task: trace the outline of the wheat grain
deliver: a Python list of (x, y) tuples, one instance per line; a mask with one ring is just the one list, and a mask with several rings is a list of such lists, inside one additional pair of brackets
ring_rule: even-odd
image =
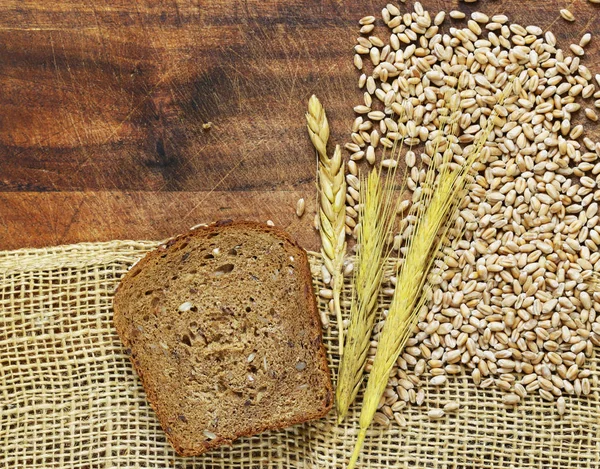
[(579, 45), (582, 47), (586, 47), (590, 42), (592, 38), (592, 35), (589, 33), (585, 33), (582, 37), (579, 42)]
[(303, 216), (305, 209), (305, 202), (304, 198), (299, 198), (296, 204), (296, 214), (299, 218)]
[(583, 56), (585, 53), (584, 48), (579, 45), (575, 44), (571, 44), (569, 47), (573, 53), (577, 55), (578, 56)]
[(439, 375), (432, 378), (431, 377), (430, 384), (432, 384), (434, 386), (440, 386), (446, 383), (446, 376), (444, 375)]
[(347, 167), (351, 175), (358, 176), (358, 167), (355, 161), (350, 160), (347, 164)]
[(434, 22), (433, 20), (435, 26), (439, 26), (445, 21), (446, 12), (442, 10), (438, 12), (434, 18)]
[(443, 409), (446, 413), (450, 412), (454, 412), (458, 410), (460, 407), (460, 403), (455, 401), (451, 401), (451, 402), (446, 403), (443, 408)]
[(575, 21), (575, 18), (573, 14), (570, 10), (566, 9), (561, 9), (560, 12), (561, 17), (567, 21), (571, 22)]
[(373, 24), (375, 21), (375, 17), (373, 16), (365, 16), (359, 20), (359, 24), (362, 25), (366, 25)]
[(502, 399), (504, 404), (508, 406), (512, 406), (517, 405), (520, 401), (521, 399), (518, 395), (514, 394), (505, 394)]
[(437, 420), (442, 418), (446, 415), (443, 409), (432, 409), (427, 412), (427, 416), (431, 419), (433, 420)]
[(390, 3), (386, 5), (386, 8), (390, 15), (395, 16), (401, 15), (400, 14), (400, 10), (394, 5)]
[(334, 310), (337, 319), (339, 354), (343, 354), (344, 335), (340, 299), (343, 282), (343, 267), (346, 248), (345, 199), (346, 195), (345, 168), (340, 147), (336, 146), (334, 153), (331, 159), (327, 156), (326, 147), (329, 136), (329, 126), (325, 111), (318, 99), (313, 95), (310, 99), (306, 116), (309, 135), (318, 155), (319, 216), (319, 230), (321, 238), (323, 260), (331, 276), (331, 285)]

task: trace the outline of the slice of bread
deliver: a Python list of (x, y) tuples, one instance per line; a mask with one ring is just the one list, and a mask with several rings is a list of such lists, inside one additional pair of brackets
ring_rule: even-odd
[(285, 427), (324, 416), (332, 406), (332, 384), (322, 341), (320, 321), (316, 307), (307, 255), (289, 236), (280, 230), (262, 224), (226, 221), (194, 230), (173, 239), (147, 255), (124, 276), (114, 296), (114, 323), (169, 441), (180, 455), (197, 455), (217, 446), (230, 443), (239, 437)]

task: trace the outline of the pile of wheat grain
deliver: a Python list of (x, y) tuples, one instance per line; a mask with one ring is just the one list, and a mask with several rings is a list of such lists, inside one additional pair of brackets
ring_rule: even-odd
[[(560, 413), (566, 412), (565, 395), (586, 395), (599, 384), (585, 364), (594, 346), (600, 345), (600, 323), (597, 319), (600, 297), (591, 281), (600, 269), (600, 228), (598, 211), (600, 162), (600, 144), (583, 135), (582, 114), (591, 124), (598, 119), (594, 107), (600, 107), (600, 74), (595, 77), (580, 59), (592, 37), (588, 34), (570, 47), (573, 57), (558, 48), (555, 35), (538, 27), (511, 24), (506, 16), (475, 12), (468, 21), (462, 12), (430, 14), (417, 2), (409, 13), (391, 4), (382, 10), (384, 40), (377, 36), (374, 16), (362, 18), (354, 63), (361, 72), (358, 85), (364, 92), (363, 102), (353, 109), (358, 115), (352, 128), (347, 180), (347, 233), (357, 232), (359, 205), (358, 161), (365, 160), (373, 164), (400, 139), (411, 149), (403, 154), (408, 171), (407, 189), (417, 193), (431, 161), (450, 146), (459, 165), (492, 118), (496, 121), (486, 144), (487, 161), (476, 168), (479, 172), (462, 207), (453, 234), (457, 242), (436, 265), (434, 296), (397, 363), (375, 419), (379, 424), (404, 423), (400, 410), (408, 403), (421, 404), (425, 395), (418, 389), (423, 379), (443, 387), (449, 376), (467, 372), (480, 387), (496, 386), (505, 391), (505, 405), (515, 405), (529, 393), (539, 393), (545, 400), (556, 400)], [(460, 95), (459, 133), (436, 148), (441, 118), (449, 109), (443, 99), (448, 89), (457, 89)], [(393, 246), (400, 250), (414, 220), (404, 216)], [(511, 81), (515, 92), (499, 106), (495, 96)], [(369, 361), (373, 359), (384, 318), (375, 327)], [(395, 278), (383, 288), (384, 294), (393, 295)], [(432, 409), (430, 418), (443, 418), (444, 409)], [(451, 27), (444, 33), (439, 27), (451, 20)], [(407, 210), (411, 202), (407, 199), (400, 210)], [(393, 165), (393, 161), (384, 159), (383, 166)], [(453, 402), (446, 411), (456, 410)]]

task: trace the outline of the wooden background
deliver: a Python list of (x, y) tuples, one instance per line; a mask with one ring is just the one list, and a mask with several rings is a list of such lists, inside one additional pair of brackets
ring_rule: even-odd
[[(112, 239), (162, 239), (198, 223), (224, 218), (269, 219), (293, 233), (306, 248), (316, 248), (318, 239), (311, 225), (314, 211), (314, 155), (305, 132), (304, 115), (307, 98), (316, 92), (327, 108), (335, 142), (345, 143), (353, 118), (352, 107), (362, 99), (351, 57), (359, 18), (372, 13), (378, 18), (385, 1), (299, 0), (273, 1), (259, 0), (1, 0), (0, 11), (0, 250)], [(587, 30), (596, 34), (583, 62), (600, 74), (600, 6), (585, 1), (525, 0), (484, 1), (469, 5), (458, 1), (423, 0), (424, 7), (434, 13), (442, 8), (507, 14), (512, 21), (554, 30), (564, 50)], [(300, 220), (295, 215), (295, 202), (300, 197), (307, 199), (307, 214)], [(569, 7), (577, 19), (571, 24), (559, 18), (559, 8)], [(211, 130), (203, 130), (202, 123), (213, 122)]]

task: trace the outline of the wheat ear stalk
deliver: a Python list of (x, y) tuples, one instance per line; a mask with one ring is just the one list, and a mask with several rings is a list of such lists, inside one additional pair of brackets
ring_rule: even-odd
[(331, 277), (334, 311), (337, 319), (339, 355), (343, 355), (344, 336), (340, 297), (343, 286), (343, 265), (346, 248), (345, 217), (345, 202), (346, 192), (345, 169), (340, 147), (336, 146), (332, 159), (327, 157), (326, 147), (329, 136), (329, 126), (325, 111), (317, 97), (314, 95), (310, 98), (306, 115), (309, 135), (318, 155), (318, 170), (320, 234), (322, 246), (321, 251), (324, 263)]
[[(363, 379), (363, 374), (370, 343), (372, 331), (377, 311), (377, 301), (383, 275), (383, 266), (387, 261), (390, 251), (387, 247), (387, 242), (392, 229), (397, 207), (393, 202), (395, 174), (397, 165), (393, 165), (388, 172), (384, 183), (381, 182), (381, 167), (371, 170), (367, 178), (361, 177), (360, 206), (359, 216), (361, 223), (357, 241), (359, 248), (356, 256), (352, 300), (350, 312), (350, 322), (347, 333), (344, 352), (340, 363), (336, 391), (336, 408), (339, 423), (346, 417), (349, 407), (355, 399)], [(392, 150), (395, 161), (401, 152)], [(399, 148), (404, 144), (402, 138)]]
[[(452, 162), (452, 153), (448, 148), (442, 158), (434, 158), (428, 170), (419, 204), (417, 221), (408, 241), (405, 257), (399, 268), (397, 275), (397, 285), (379, 341), (377, 350), (365, 393), (359, 421), (360, 428), (358, 438), (347, 469), (354, 469), (365, 439), (367, 430), (371, 423), (376, 412), (379, 400), (387, 385), (390, 372), (411, 333), (418, 316), (428, 297), (429, 289), (425, 287), (427, 277), (432, 264), (442, 245), (449, 227), (453, 224), (457, 210), (470, 184), (473, 166), (479, 160), (486, 141), (495, 124), (496, 116), (493, 112), (484, 130), (473, 150), (460, 166)], [(458, 98), (456, 94), (447, 100), (455, 105), (450, 108), (455, 111), (458, 107)], [(506, 89), (499, 98), (501, 102), (506, 95)], [(455, 123), (451, 123), (452, 131), (455, 131)]]

